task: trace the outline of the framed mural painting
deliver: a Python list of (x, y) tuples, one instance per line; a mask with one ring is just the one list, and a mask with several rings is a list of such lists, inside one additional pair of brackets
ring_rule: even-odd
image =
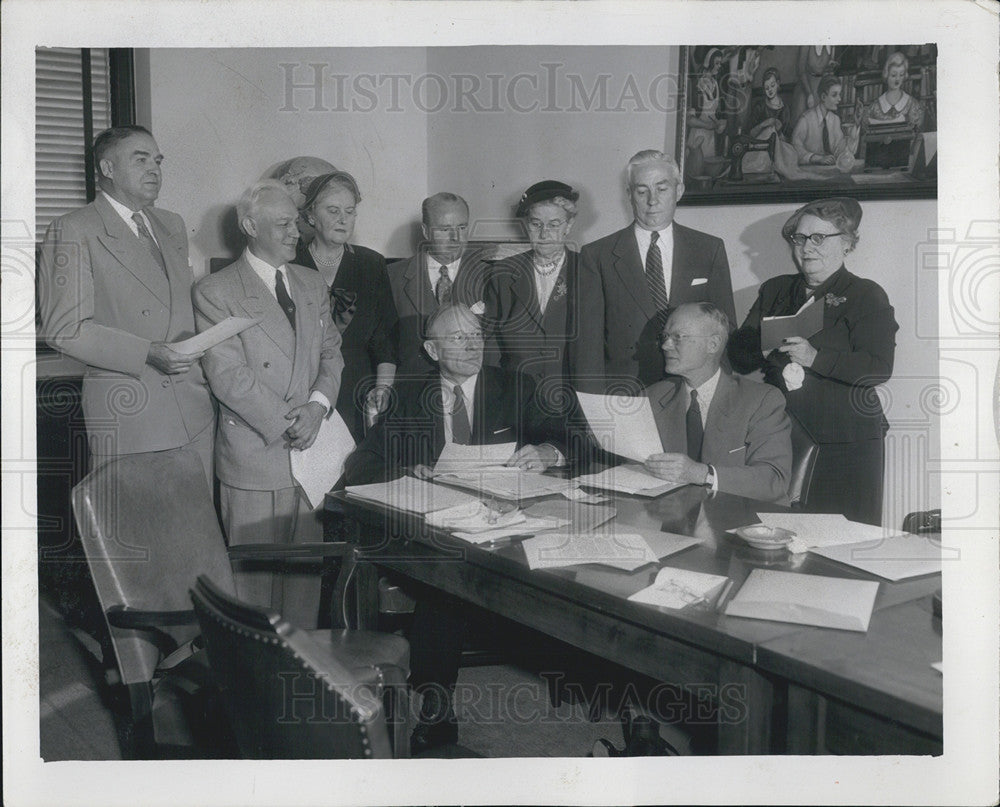
[(680, 47), (680, 100), (676, 134), (677, 160), (684, 176), (685, 192), (681, 205), (767, 203), (810, 200), (819, 196), (846, 195), (860, 200), (937, 198), (937, 163), (936, 44), (911, 45), (689, 46)]

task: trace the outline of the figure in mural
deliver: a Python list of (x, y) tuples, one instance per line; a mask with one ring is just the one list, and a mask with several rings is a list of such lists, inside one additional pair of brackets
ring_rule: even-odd
[(798, 121), (804, 112), (817, 106), (820, 102), (818, 91), (820, 81), (824, 76), (832, 73), (836, 68), (832, 46), (801, 46), (798, 51), (797, 64), (797, 80), (791, 103), (791, 121)]
[(925, 111), (922, 103), (903, 90), (903, 86), (908, 76), (909, 64), (907, 57), (901, 52), (895, 51), (887, 59), (882, 72), (886, 90), (876, 100), (863, 109), (861, 120), (862, 129), (869, 129), (873, 126), (893, 124), (906, 124), (912, 126), (917, 133), (922, 129)]
[(725, 118), (719, 118), (720, 98), (720, 88), (717, 76), (723, 62), (723, 54), (721, 50), (713, 47), (708, 50), (702, 64), (702, 71), (695, 86), (695, 100), (693, 108), (688, 110), (687, 117), (688, 132), (685, 162), (686, 172), (691, 176), (699, 176), (703, 173), (704, 159), (717, 156), (716, 136), (724, 131), (726, 126)]

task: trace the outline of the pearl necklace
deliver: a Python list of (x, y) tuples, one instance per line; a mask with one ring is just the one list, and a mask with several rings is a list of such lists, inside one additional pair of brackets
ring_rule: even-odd
[(533, 256), (533, 265), (535, 270), (540, 276), (547, 277), (554, 273), (561, 266), (565, 253), (561, 253), (557, 258), (547, 262), (540, 262), (537, 257)]
[(343, 250), (341, 253), (340, 257), (332, 261), (329, 261), (321, 259), (314, 248), (313, 244), (310, 244), (308, 249), (315, 262), (319, 265), (329, 268), (333, 268), (338, 267), (343, 257)]

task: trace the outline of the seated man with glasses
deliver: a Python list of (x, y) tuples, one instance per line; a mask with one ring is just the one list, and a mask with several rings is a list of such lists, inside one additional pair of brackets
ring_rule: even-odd
[[(438, 365), (437, 369), (420, 377), (397, 380), (388, 409), (345, 465), (346, 484), (352, 485), (399, 478), (408, 468), (418, 470), (435, 463), (446, 442), (470, 445), (516, 443), (519, 447), (507, 463), (535, 472), (563, 462), (562, 452), (555, 446), (565, 447), (566, 416), (544, 410), (536, 400), (534, 382), (529, 375), (483, 365), (484, 342), (479, 319), (463, 304), (440, 307), (428, 322), (425, 351)], [(423, 696), (419, 723), (410, 742), (414, 756), (442, 744), (457, 742), (458, 725), (451, 703), (451, 692), (457, 680), (467, 614), (472, 607), (443, 596), (422, 596), (417, 602), (411, 632), (411, 684)]]
[(727, 342), (730, 325), (727, 316), (710, 303), (690, 303), (676, 307), (665, 323), (662, 342), (667, 378), (646, 388), (664, 452), (650, 455), (644, 463), (648, 471), (664, 479), (708, 486), (713, 490), (771, 502), (786, 502), (792, 463), (790, 424), (783, 395), (774, 387), (726, 372), (720, 365)]

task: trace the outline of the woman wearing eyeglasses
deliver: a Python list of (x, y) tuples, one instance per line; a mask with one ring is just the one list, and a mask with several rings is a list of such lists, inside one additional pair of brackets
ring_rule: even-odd
[(334, 171), (315, 178), (308, 187), (300, 214), (315, 231), (315, 236), (309, 244), (299, 239), (295, 263), (318, 270), (328, 285), (334, 321), (342, 334), (342, 352), (345, 364), (336, 408), (357, 442), (364, 438), (364, 419), (384, 410), (388, 403), (389, 391), (393, 384), (397, 362), (391, 334), (397, 318), (383, 256), (368, 248), (350, 244), (361, 196), (354, 178), (345, 171)]
[[(785, 392), (787, 407), (820, 447), (806, 511), (840, 513), (852, 520), (881, 525), (885, 434), (888, 426), (875, 388), (892, 377), (897, 322), (885, 291), (876, 283), (848, 272), (844, 262), (859, 240), (858, 227), (862, 217), (861, 207), (853, 198), (837, 197), (811, 202), (798, 209), (785, 223), (781, 233), (788, 242), (799, 273), (771, 278), (762, 284), (755, 302), (740, 329), (731, 336), (728, 352), (734, 369), (742, 374), (763, 368), (765, 380)], [(792, 337), (766, 355), (761, 351), (761, 319), (767, 317), (795, 315), (810, 298), (823, 307), (823, 328), (810, 338)]]
[(547, 180), (531, 185), (521, 197), (515, 213), (524, 223), (532, 249), (498, 262), (494, 267), (485, 291), (486, 325), (490, 338), (488, 361), (499, 360), (500, 366), (530, 374), (539, 386), (539, 395), (546, 399), (559, 395), (565, 375), (566, 344), (572, 294), (576, 280), (578, 253), (566, 245), (576, 214), (576, 204), (579, 194), (570, 186), (554, 180)]

